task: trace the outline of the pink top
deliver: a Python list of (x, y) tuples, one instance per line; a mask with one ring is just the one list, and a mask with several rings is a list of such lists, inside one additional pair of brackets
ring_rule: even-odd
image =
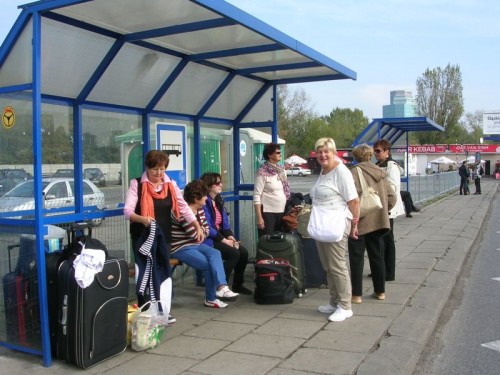
[[(184, 199), (181, 191), (175, 181), (170, 179), (165, 173), (163, 183), (171, 182), (174, 186), (181, 215), (184, 217), (189, 224), (195, 221), (196, 217)], [(125, 218), (129, 220), (131, 216), (135, 211), (136, 206), (138, 201), (138, 183), (136, 179), (132, 179), (130, 183), (130, 187), (127, 193), (124, 208), (124, 214)], [(141, 183), (145, 181), (149, 183), (146, 172), (144, 172), (141, 178)]]
[(215, 217), (215, 226), (217, 230), (220, 230), (222, 222), (222, 216), (216, 205), (215, 201), (212, 201), (213, 209), (214, 207)]

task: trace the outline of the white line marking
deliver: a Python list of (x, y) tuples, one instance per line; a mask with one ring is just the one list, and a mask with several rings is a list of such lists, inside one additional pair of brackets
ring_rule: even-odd
[(488, 348), (491, 349), (498, 351), (500, 351), (500, 339), (499, 341), (495, 341), (487, 343), (482, 344), (480, 345)]
[(500, 281), (500, 277), (495, 277), (497, 278), (492, 278), (492, 280)]

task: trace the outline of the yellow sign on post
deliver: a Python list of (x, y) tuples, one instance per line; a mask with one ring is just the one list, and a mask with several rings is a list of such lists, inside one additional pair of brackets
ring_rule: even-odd
[(15, 113), (13, 107), (9, 106), (8, 106), (4, 108), (2, 116), (2, 122), (4, 127), (8, 129), (12, 128), (14, 126), (15, 122)]

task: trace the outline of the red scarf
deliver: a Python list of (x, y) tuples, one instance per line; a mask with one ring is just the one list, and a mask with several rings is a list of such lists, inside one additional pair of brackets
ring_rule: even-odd
[(165, 199), (170, 192), (172, 199), (172, 209), (177, 219), (181, 216), (180, 215), (176, 194), (173, 184), (171, 182), (163, 183), (162, 191), (157, 192), (154, 187), (151, 183), (146, 182), (142, 183), (141, 206), (141, 216), (156, 218), (155, 217), (153, 199)]

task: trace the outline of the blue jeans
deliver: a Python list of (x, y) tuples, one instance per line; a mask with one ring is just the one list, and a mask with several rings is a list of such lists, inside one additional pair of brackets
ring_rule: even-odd
[(220, 251), (217, 250), (205, 244), (193, 244), (184, 247), (174, 252), (171, 257), (179, 260), (196, 270), (202, 271), (205, 279), (205, 297), (207, 301), (212, 301), (216, 299), (216, 288), (227, 283), (226, 279)]

